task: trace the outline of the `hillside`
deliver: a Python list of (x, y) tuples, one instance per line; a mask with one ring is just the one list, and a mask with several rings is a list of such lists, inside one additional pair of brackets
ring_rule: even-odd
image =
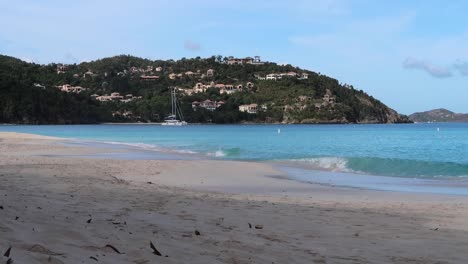
[(414, 122), (468, 122), (468, 114), (465, 114), (455, 113), (446, 109), (435, 109), (429, 111), (413, 113), (408, 117)]
[(258, 58), (238, 58), (215, 56), (203, 59), (199, 58), (163, 61), (159, 60), (154, 61), (126, 55), (122, 55), (73, 65), (54, 64), (42, 65), (29, 63), (7, 56), (0, 56), (0, 123), (53, 124), (113, 122), (160, 122), (170, 113), (170, 88), (176, 88), (184, 116), (186, 121), (194, 123), (236, 123), (243, 122), (276, 123), (386, 123), (411, 122), (406, 116), (401, 115), (371, 96), (348, 85), (342, 85), (335, 79), (289, 65), (280, 65), (269, 62), (263, 62)]

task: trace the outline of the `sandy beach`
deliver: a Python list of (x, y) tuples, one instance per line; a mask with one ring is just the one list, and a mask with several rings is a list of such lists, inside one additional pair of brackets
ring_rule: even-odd
[[(6, 263), (9, 257), (16, 263), (228, 263), (236, 264), (255, 263), (468, 263), (468, 197), (462, 196), (407, 193), (376, 191), (296, 182), (287, 179), (284, 173), (265, 163), (210, 160), (124, 160), (104, 158), (90, 158), (91, 154), (108, 153), (110, 149), (66, 144), (66, 140), (19, 133), (0, 133), (0, 252), (3, 257), (0, 263)], [(8, 258), (2, 255), (12, 246)], [(154, 245), (161, 257), (150, 246), (150, 240)]]

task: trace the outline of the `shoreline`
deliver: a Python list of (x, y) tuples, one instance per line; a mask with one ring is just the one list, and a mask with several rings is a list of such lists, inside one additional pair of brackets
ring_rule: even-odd
[[(468, 239), (468, 197), (457, 196), (376, 191), (317, 184), (306, 184), (285, 179), (285, 174), (266, 163), (217, 160), (129, 160), (85, 158), (80, 156), (110, 153), (108, 149), (97, 146), (62, 145), (63, 139), (49, 139), (38, 136), (21, 138), (17, 135), (5, 137), (0, 133), (0, 206), (0, 251), (12, 246), (12, 259), (18, 263), (83, 263), (94, 262), (90, 257), (98, 259), (100, 263), (150, 263), (163, 261), (169, 263), (361, 263), (464, 263), (468, 257), (465, 251)], [(149, 241), (153, 242), (166, 258), (155, 256), (149, 247)], [(124, 254), (118, 254), (105, 245), (111, 245)]]
[(468, 196), (468, 179), (455, 177), (447, 178), (416, 178), (389, 176), (337, 171), (315, 168), (309, 168), (306, 166), (283, 161), (260, 161), (242, 160), (222, 159), (195, 152), (158, 147), (140, 143), (114, 142), (98, 140), (69, 138), (52, 137), (34, 134), (11, 132), (0, 132), (0, 141), (2, 137), (21, 139), (43, 139), (54, 140), (62, 145), (83, 148), (84, 151), (78, 154), (56, 155), (58, 154), (48, 155), (51, 157), (80, 158), (99, 159), (103, 160), (107, 159), (128, 160), (206, 160), (215, 162), (219, 161), (232, 162), (242, 162), (263, 164), (277, 171), (290, 181), (297, 182), (303, 184), (334, 186), (345, 188), (366, 190), (382, 192), (393, 192), (423, 194), (435, 194), (457, 196)]
[[(393, 123), (375, 123), (371, 122), (367, 123), (366, 122), (358, 123), (344, 123), (328, 122), (306, 123), (297, 122), (289, 123), (276, 122), (272, 123), (256, 122), (241, 122), (237, 123), (188, 123), (188, 125), (381, 125), (404, 124), (424, 124), (422, 123), (409, 122)], [(28, 126), (32, 125), (45, 126), (50, 126), (73, 125), (160, 125), (165, 122), (103, 122), (101, 123), (84, 123), (62, 124), (37, 124), (7, 123), (0, 123), (0, 126), (4, 125), (7, 126)], [(465, 123), (463, 122), (433, 122), (433, 124), (440, 123)]]
[[(47, 147), (41, 151), (21, 152), (21, 157), (44, 158), (89, 160), (95, 162), (108, 162), (112, 161), (129, 163), (134, 162), (162, 162), (175, 163), (185, 166), (189, 164), (187, 169), (193, 169), (197, 167), (214, 167), (219, 164), (223, 167), (258, 167), (253, 171), (257, 178), (280, 180), (300, 189), (314, 188), (318, 187), (333, 190), (338, 189), (350, 192), (388, 193), (426, 197), (453, 197), (468, 198), (468, 181), (462, 179), (456, 182), (452, 180), (417, 178), (409, 178), (386, 176), (376, 176), (368, 174), (359, 174), (326, 170), (312, 169), (297, 165), (287, 164), (283, 162), (219, 159), (196, 153), (179, 152), (171, 149), (153, 148), (146, 148), (138, 144), (121, 142), (111, 142), (95, 140), (54, 137), (26, 133), (8, 132), (0, 132), (0, 141), (7, 140), (14, 144), (42, 145)], [(232, 192), (227, 192), (233, 194), (240, 193), (254, 195), (263, 193), (254, 188), (243, 190), (235, 186)], [(189, 180), (195, 190), (208, 191), (214, 191), (209, 188), (205, 189)], [(173, 181), (163, 182), (169, 186), (178, 187), (188, 186), (178, 184)], [(230, 177), (235, 179), (239, 172), (231, 172)], [(458, 192), (450, 192), (450, 188), (456, 188)], [(303, 175), (314, 175), (313, 179), (308, 178)], [(259, 167), (261, 172), (255, 172)], [(223, 188), (222, 192), (228, 190)], [(217, 174), (210, 171), (211, 174)]]

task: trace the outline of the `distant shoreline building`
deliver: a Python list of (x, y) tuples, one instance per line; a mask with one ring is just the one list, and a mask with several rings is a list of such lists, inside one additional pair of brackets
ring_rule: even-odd
[(265, 63), (261, 61), (260, 56), (255, 56), (254, 58), (250, 57), (240, 58), (234, 58), (233, 56), (229, 56), (227, 60), (227, 64), (232, 65), (239, 65), (246, 64), (261, 65)]
[(295, 72), (289, 72), (285, 73), (272, 73), (268, 74), (264, 77), (261, 76), (256, 74), (255, 77), (258, 80), (280, 80), (284, 78), (282, 77), (296, 78), (300, 80), (303, 80), (308, 79), (308, 75), (307, 73), (303, 73), (299, 74)]
[(258, 109), (258, 104), (248, 104), (244, 105), (240, 105), (239, 107), (239, 111), (241, 112), (245, 112), (251, 114), (256, 114)]
[(69, 84), (65, 84), (60, 86), (55, 86), (59, 89), (64, 92), (71, 93), (80, 93), (84, 91), (88, 90), (88, 88), (86, 88), (79, 86), (73, 86)]
[(208, 77), (213, 77), (214, 75), (214, 70), (212, 69), (208, 69), (206, 75)]
[(132, 94), (128, 94), (124, 96), (117, 92), (114, 92), (109, 95), (105, 94), (100, 96), (96, 94), (91, 95), (91, 97), (92, 97), (98, 101), (102, 102), (113, 101), (119, 101), (125, 103), (130, 102), (137, 99), (142, 99), (142, 96), (133, 96)]
[(139, 79), (143, 80), (152, 81), (157, 80), (161, 77), (157, 76), (149, 75), (143, 75), (139, 77), (141, 78)]
[(208, 99), (201, 102), (196, 101), (192, 102), (192, 108), (195, 112), (196, 110), (196, 109), (200, 107), (205, 109), (209, 111), (213, 111), (225, 104), (225, 102), (223, 101), (212, 101)]

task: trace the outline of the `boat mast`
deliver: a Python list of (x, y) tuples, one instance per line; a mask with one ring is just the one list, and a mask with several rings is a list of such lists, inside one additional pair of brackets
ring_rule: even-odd
[(172, 117), (173, 115), (176, 119), (177, 118), (176, 115), (175, 106), (176, 108), (175, 95), (175, 90), (176, 89), (172, 88), (171, 93), (171, 97), (172, 113)]

